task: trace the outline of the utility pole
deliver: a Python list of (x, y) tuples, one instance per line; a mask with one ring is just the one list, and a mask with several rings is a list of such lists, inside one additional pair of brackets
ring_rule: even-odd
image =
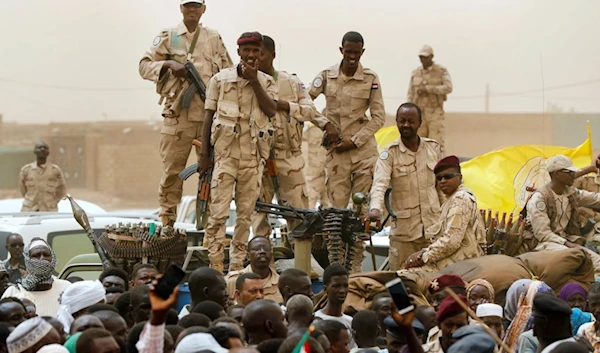
[(489, 107), (490, 93), (489, 84), (486, 84), (485, 99), (485, 113), (489, 113)]

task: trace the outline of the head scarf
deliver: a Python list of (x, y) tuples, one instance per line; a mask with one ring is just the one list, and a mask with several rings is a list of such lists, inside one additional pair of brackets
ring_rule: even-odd
[(522, 279), (514, 282), (509, 288), (506, 295), (506, 301), (504, 309), (504, 314), (505, 318), (509, 321), (513, 321), (514, 318), (517, 312), (520, 298), (524, 293), (526, 293), (529, 286), (533, 281), (529, 279)]
[(572, 311), (570, 319), (573, 331), (572, 331), (574, 336), (578, 334), (577, 333), (581, 325), (594, 321), (591, 313), (581, 311), (579, 308), (572, 308), (571, 311)]
[[(55, 270), (57, 263), (57, 259), (55, 253), (45, 240), (36, 237), (31, 240), (29, 245), (24, 250), (25, 265), (28, 272), (27, 276), (21, 280), (21, 284), (24, 289), (28, 291), (32, 291), (40, 284), (53, 284), (53, 279), (52, 275)], [(50, 250), (52, 258), (50, 262), (40, 259), (33, 259), (29, 257), (30, 250), (38, 246), (42, 246), (46, 247)]]
[(472, 291), (474, 287), (478, 285), (482, 286), (486, 288), (490, 294), (490, 303), (494, 303), (495, 301), (495, 291), (493, 285), (489, 282), (483, 279), (475, 279), (468, 284), (466, 288), (467, 299), (470, 299), (470, 296)]
[(519, 336), (524, 332), (532, 329), (533, 319), (532, 311), (533, 305), (533, 300), (536, 294), (541, 293), (553, 293), (553, 291), (546, 283), (539, 281), (532, 281), (527, 290), (526, 293), (522, 294), (518, 302), (518, 309), (516, 315), (508, 328), (504, 341), (512, 351), (516, 350)]
[(76, 353), (76, 347), (77, 341), (81, 335), (82, 333), (83, 332), (79, 332), (75, 334), (70, 336), (65, 343), (64, 346), (68, 351), (70, 353)]
[(587, 298), (587, 292), (585, 288), (581, 285), (578, 283), (568, 283), (562, 288), (560, 292), (559, 297), (560, 298), (566, 302), (574, 295), (577, 294), (581, 294), (586, 300)]
[(105, 288), (99, 280), (93, 281), (84, 281), (76, 282), (67, 287), (60, 298), (60, 307), (57, 314), (57, 318), (63, 325), (66, 332), (70, 332), (70, 327), (74, 320), (72, 315), (105, 299)]
[(52, 325), (40, 317), (35, 317), (24, 321), (20, 324), (11, 332), (6, 341), (8, 350), (9, 353), (20, 353), (25, 351), (33, 346), (45, 337), (52, 329)]

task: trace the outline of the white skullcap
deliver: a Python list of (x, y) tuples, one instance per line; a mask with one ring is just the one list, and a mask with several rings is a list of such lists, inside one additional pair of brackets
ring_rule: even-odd
[(477, 307), (476, 312), (476, 316), (480, 318), (485, 317), (495, 316), (496, 317), (503, 317), (503, 309), (500, 305), (494, 304), (486, 303), (484, 304), (479, 304)]
[(69, 353), (68, 349), (67, 349), (63, 346), (59, 344), (50, 344), (52, 345), (47, 345), (38, 350), (37, 353)]
[(57, 318), (63, 325), (66, 332), (70, 332), (70, 327), (74, 320), (72, 315), (83, 309), (87, 308), (104, 300), (106, 295), (106, 290), (100, 281), (96, 280), (94, 281), (82, 281), (76, 282), (68, 286), (63, 293), (60, 300), (61, 305), (57, 314)]
[(34, 317), (23, 322), (16, 327), (11, 333), (6, 340), (8, 351), (10, 353), (21, 353), (32, 347), (48, 334), (53, 329), (52, 325), (40, 317)]
[(42, 240), (35, 240), (31, 242), (29, 246), (29, 249), (34, 249), (35, 247), (42, 246), (47, 248), (50, 249), (49, 245), (44, 241)]
[(228, 350), (219, 345), (219, 344), (211, 334), (205, 333), (195, 333), (187, 336), (180, 341), (176, 348), (175, 353), (192, 353), (199, 352), (205, 350), (209, 350), (215, 353), (228, 353)]

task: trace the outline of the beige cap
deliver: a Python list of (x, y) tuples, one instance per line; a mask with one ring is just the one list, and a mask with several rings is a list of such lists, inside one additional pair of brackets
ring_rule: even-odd
[(546, 169), (549, 173), (565, 169), (571, 171), (576, 172), (580, 170), (579, 168), (575, 167), (571, 159), (564, 155), (556, 155), (547, 160)]
[(503, 316), (503, 309), (500, 305), (489, 303), (485, 303), (483, 304), (479, 304), (477, 307), (476, 312), (476, 316), (480, 318), (493, 316), (502, 318)]
[(181, 0), (181, 5), (184, 5), (189, 3), (193, 3), (202, 4), (202, 6), (205, 2), (205, 0)]
[(431, 56), (433, 55), (433, 51), (432, 47), (428, 45), (424, 45), (421, 49), (419, 53), (419, 56), (424, 56), (426, 57)]

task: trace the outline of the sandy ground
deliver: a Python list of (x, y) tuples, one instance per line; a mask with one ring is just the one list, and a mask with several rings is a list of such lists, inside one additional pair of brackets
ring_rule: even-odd
[[(69, 193), (77, 199), (84, 200), (98, 205), (108, 211), (124, 210), (131, 209), (154, 209), (158, 208), (158, 204), (156, 200), (138, 200), (126, 199), (105, 193), (94, 191), (90, 191), (86, 189), (70, 189)], [(21, 197), (19, 190), (13, 189), (0, 189), (0, 199), (22, 198)]]

